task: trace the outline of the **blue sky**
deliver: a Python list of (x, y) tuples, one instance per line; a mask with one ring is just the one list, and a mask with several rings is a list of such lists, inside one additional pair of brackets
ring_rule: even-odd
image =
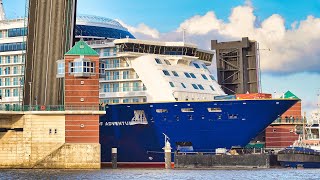
[[(189, 32), (190, 40), (204, 46), (209, 44), (210, 39), (218, 39), (218, 41), (222, 41), (226, 39), (238, 39), (243, 36), (248, 36), (257, 40), (264, 46), (268, 48), (272, 45), (276, 44), (275, 48), (268, 52), (263, 52), (261, 56), (262, 65), (264, 66), (262, 73), (262, 85), (263, 91), (270, 93), (290, 90), (303, 100), (304, 110), (308, 112), (316, 106), (316, 92), (320, 87), (320, 46), (320, 33), (318, 33), (320, 24), (320, 0), (309, 0), (305, 1), (297, 0), (253, 0), (249, 1), (233, 0), (164, 0), (160, 1), (140, 0), (78, 0), (78, 13), (96, 15), (120, 20), (126, 24), (129, 30), (136, 31), (132, 33), (137, 37), (152, 38), (145, 34), (146, 28), (142, 28), (138, 25), (144, 24), (154, 34), (158, 34), (158, 38), (163, 38), (170, 39), (180, 26), (185, 25), (190, 28)], [(19, 16), (24, 16), (25, 0), (3, 0), (4, 5), (6, 12), (8, 18), (15, 18)], [(249, 18), (255, 16), (254, 25), (254, 30), (248, 29), (252, 33), (246, 33), (246, 29), (242, 29), (233, 22), (229, 22), (233, 19)], [(197, 30), (190, 30), (196, 26), (197, 21), (202, 22), (203, 29), (208, 29), (208, 32), (200, 32), (202, 27)], [(211, 20), (216, 20), (220, 22), (220, 26), (206, 27), (211, 25)], [(237, 30), (236, 27), (241, 29), (234, 36), (231, 30)], [(282, 47), (282, 43), (290, 41), (289, 45)], [(266, 30), (272, 33), (267, 33), (268, 37), (264, 38)], [(216, 18), (213, 18), (209, 12), (213, 12)], [(239, 10), (233, 17), (232, 14), (235, 10)], [(292, 29), (292, 24), (296, 22), (296, 27)], [(283, 29), (281, 23), (282, 19), (284, 22)], [(185, 23), (188, 19), (193, 22)], [(241, 9), (242, 6), (251, 7)], [(267, 24), (265, 28), (262, 24)], [(193, 17), (199, 16), (198, 19)], [(209, 42), (202, 42), (205, 40)]]

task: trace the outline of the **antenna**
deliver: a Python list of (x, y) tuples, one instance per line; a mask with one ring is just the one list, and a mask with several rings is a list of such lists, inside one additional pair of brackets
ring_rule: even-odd
[(185, 37), (186, 29), (184, 27), (182, 32), (183, 34), (183, 41), (185, 44)]
[(5, 12), (3, 7), (3, 3), (2, 0), (0, 0), (0, 21), (5, 20), (6, 20), (6, 17)]

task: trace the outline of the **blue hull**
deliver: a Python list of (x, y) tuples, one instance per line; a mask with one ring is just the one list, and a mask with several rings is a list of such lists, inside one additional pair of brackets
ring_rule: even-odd
[(282, 167), (291, 168), (320, 168), (320, 162), (280, 162), (280, 164)]
[[(172, 147), (172, 151), (177, 151), (177, 142), (191, 142), (194, 150), (200, 152), (213, 152), (217, 148), (225, 148), (229, 149), (233, 146), (239, 146), (244, 147), (249, 141), (255, 137), (279, 116), (297, 102), (297, 100), (227, 100), (223, 101), (197, 102), (148, 103), (142, 104), (124, 104), (110, 105), (106, 107), (106, 115), (100, 117), (100, 132), (101, 158), (102, 162), (111, 162), (111, 147), (118, 147), (118, 162), (143, 162), (148, 163), (163, 162), (164, 133), (170, 138), (170, 142)], [(131, 123), (136, 110), (143, 110), (145, 117), (145, 123)]]

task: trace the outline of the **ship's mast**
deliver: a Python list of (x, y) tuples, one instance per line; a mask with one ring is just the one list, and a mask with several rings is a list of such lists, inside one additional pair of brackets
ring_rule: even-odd
[(2, 0), (0, 0), (0, 21), (6, 20), (5, 13), (3, 6), (3, 4)]

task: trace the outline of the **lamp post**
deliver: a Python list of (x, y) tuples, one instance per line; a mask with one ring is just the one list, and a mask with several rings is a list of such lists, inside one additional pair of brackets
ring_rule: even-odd
[(22, 82), (22, 78), (20, 78), (19, 82), (20, 80), (19, 84), (20, 82), (19, 87), (19, 98), (18, 102), (20, 109), (22, 107), (21, 104), (21, 88)]
[(32, 92), (31, 88), (32, 82), (29, 82), (29, 89), (30, 87), (29, 92), (29, 109), (31, 109), (32, 100), (31, 95), (31, 90)]

